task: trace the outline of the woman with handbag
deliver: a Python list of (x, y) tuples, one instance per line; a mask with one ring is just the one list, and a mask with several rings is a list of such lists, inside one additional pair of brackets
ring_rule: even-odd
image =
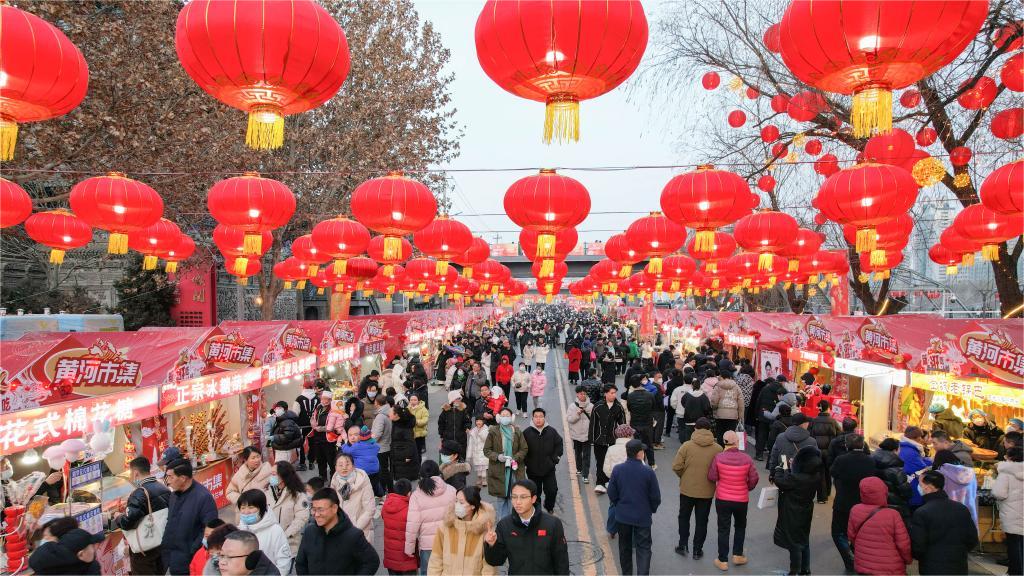
[[(123, 530), (130, 549), (130, 561), (132, 574), (162, 574), (166, 571), (162, 561), (160, 545), (166, 523), (171, 491), (150, 473), (151, 463), (146, 457), (140, 456), (132, 460), (129, 465), (131, 482), (136, 488), (128, 497), (125, 512), (114, 519), (113, 524)], [(138, 529), (144, 524), (145, 529)]]

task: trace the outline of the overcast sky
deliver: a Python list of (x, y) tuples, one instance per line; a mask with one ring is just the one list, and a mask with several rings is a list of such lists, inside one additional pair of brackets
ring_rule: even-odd
[[(500, 88), (484, 74), (477, 60), (474, 37), (475, 22), (483, 5), (483, 0), (414, 0), (422, 18), (431, 20), (451, 53), (450, 70), (456, 74), (451, 92), (458, 119), (465, 132), (461, 142), (461, 156), (450, 164), (451, 168), (658, 165), (681, 163), (686, 159), (674, 153), (671, 137), (658, 125), (662, 120), (646, 106), (647, 102), (637, 94), (628, 99), (630, 80), (609, 94), (581, 103), (581, 141), (568, 145), (545, 145), (542, 141), (544, 104), (514, 96)], [(581, 241), (602, 240), (627, 226), (637, 215), (601, 215), (592, 213), (602, 211), (647, 211), (657, 209), (661, 189), (672, 175), (672, 170), (656, 169), (612, 172), (563, 171), (584, 184), (591, 194), (592, 214), (579, 227)], [(502, 200), (508, 185), (531, 172), (452, 173), (457, 190), (452, 197), (453, 212), (475, 232), (494, 243), (496, 230), (504, 242), (516, 241), (518, 231), (513, 223), (503, 215), (481, 216), (503, 212)], [(653, 24), (659, 2), (647, 0), (644, 4), (649, 24)]]

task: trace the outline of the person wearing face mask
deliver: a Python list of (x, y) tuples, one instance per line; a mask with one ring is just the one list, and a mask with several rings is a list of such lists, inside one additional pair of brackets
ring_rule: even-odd
[(362, 531), (368, 542), (373, 542), (374, 532), (373, 518), (376, 506), (372, 486), (368, 475), (363, 471), (355, 467), (351, 456), (343, 453), (338, 455), (335, 473), (331, 480), (330, 487), (336, 490), (341, 500), (341, 508), (354, 526)]
[(408, 404), (408, 408), (411, 414), (415, 417), (414, 436), (416, 444), (421, 455), (426, 452), (426, 444), (427, 428), (429, 421), (429, 412), (426, 405), (421, 400), (419, 394), (413, 394), (409, 396)]
[(304, 441), (296, 413), (288, 409), (287, 402), (281, 401), (274, 405), (275, 422), (271, 433), (267, 439), (267, 443), (274, 451), (275, 462), (279, 461), (292, 462), (295, 458), (295, 451), (300, 448)]
[[(313, 410), (317, 403), (317, 391), (313, 388), (313, 383), (306, 381), (302, 390), (293, 403), (291, 410), (297, 414), (296, 421), (300, 428), (301, 435), (303, 439), (307, 438), (311, 432), (311, 421)], [(296, 469), (300, 471), (307, 471), (307, 455), (304, 441), (299, 447), (299, 461)], [(312, 466), (312, 459), (310, 458), (310, 469)]]
[(462, 489), (466, 484), (472, 467), (466, 462), (460, 461), (459, 446), (453, 442), (449, 441), (444, 441), (441, 446), (440, 453), (440, 466), (441, 476), (443, 480), (457, 490)]
[(243, 463), (235, 472), (226, 490), (226, 498), (232, 503), (236, 503), (242, 492), (251, 489), (266, 490), (272, 471), (270, 463), (264, 462), (259, 449), (254, 446), (248, 446), (243, 449), (240, 456)]
[(311, 432), (309, 436), (310, 460), (316, 463), (318, 474), (321, 478), (327, 478), (333, 475), (336, 452), (336, 444), (327, 437), (329, 433), (335, 437), (343, 430), (339, 423), (329, 422), (332, 410), (332, 403), (333, 395), (329, 390), (325, 390), (321, 392), (319, 403), (314, 407), (311, 416)]
[(485, 561), (483, 553), (483, 538), (488, 526), (493, 526), (497, 521), (494, 508), (489, 504), (481, 500), (480, 488), (469, 486), (457, 492), (455, 501), (448, 507), (443, 520), (434, 537), (433, 546), (427, 570), (428, 576), (439, 576), (447, 574), (480, 575), (496, 575), (496, 569)]
[(968, 555), (979, 543), (978, 530), (966, 506), (949, 498), (945, 490), (945, 477), (937, 471), (927, 471), (920, 476), (920, 484), (924, 504), (914, 511), (909, 528), (912, 556), (919, 561), (918, 573), (923, 575), (940, 574), (968, 574)]
[(268, 506), (266, 495), (261, 489), (251, 489), (242, 493), (237, 502), (240, 522), (239, 529), (251, 532), (256, 535), (259, 542), (259, 547), (276, 567), (281, 574), (288, 574), (291, 569), (293, 557), (288, 539), (274, 512)]
[(95, 545), (101, 543), (105, 538), (104, 534), (92, 534), (81, 528), (74, 528), (59, 538), (55, 545), (49, 545), (38, 548), (29, 558), (28, 564), (35, 574), (44, 575), (61, 575), (72, 574), (97, 575), (101, 574), (99, 562), (96, 560)]
[(527, 402), (532, 383), (532, 378), (526, 363), (520, 363), (517, 371), (513, 374), (511, 382), (515, 397), (516, 403), (516, 410), (521, 417), (526, 417), (527, 411)]
[[(204, 565), (196, 572), (190, 572), (190, 576), (221, 576), (220, 563), (220, 559), (223, 545), (227, 535), (238, 530), (236, 526), (232, 524), (226, 524), (221, 521), (220, 525), (212, 529), (208, 529), (204, 541), (204, 546), (207, 558)], [(209, 524), (213, 524), (212, 520)]]
[[(115, 517), (112, 523), (118, 528), (125, 530), (135, 529), (146, 515), (168, 508), (171, 494), (169, 489), (157, 480), (151, 473), (151, 464), (147, 458), (140, 456), (133, 459), (129, 464), (130, 479), (135, 488), (128, 497), (124, 513)], [(133, 574), (163, 574), (164, 568), (160, 546), (145, 552), (130, 552), (129, 558)]]
[(1003, 430), (990, 421), (989, 417), (985, 412), (979, 409), (974, 409), (969, 414), (970, 423), (966, 428), (963, 435), (966, 439), (970, 440), (974, 445), (982, 449), (996, 451), (1000, 445), (1004, 434)]
[[(205, 525), (202, 542), (202, 546), (195, 552), (189, 565), (189, 576), (199, 576), (204, 573), (204, 569), (211, 559), (210, 552), (209, 538), (216, 529), (226, 525), (224, 521), (219, 518), (214, 518)], [(162, 574), (162, 572), (135, 572), (133, 569), (133, 574)]]
[(275, 466), (274, 473), (269, 480), (269, 485), (265, 493), (267, 502), (271, 512), (276, 516), (288, 540), (293, 558), (297, 552), (302, 532), (309, 520), (309, 503), (304, 484), (291, 464), (286, 462), (278, 462)]
[(466, 458), (468, 442), (467, 434), (472, 422), (472, 414), (462, 398), (461, 392), (454, 390), (448, 392), (448, 402), (443, 405), (437, 423), (438, 434), (442, 441), (453, 441), (459, 445), (461, 454)]
[(379, 497), (383, 495), (379, 480), (380, 465), (378, 457), (380, 448), (373, 439), (371, 431), (365, 426), (361, 427), (353, 426), (348, 429), (348, 441), (340, 447), (340, 452), (351, 456), (356, 467), (367, 474), (373, 487), (375, 496)]
[(381, 395), (381, 390), (378, 384), (371, 382), (367, 387), (364, 395), (362, 395), (358, 398), (362, 401), (362, 423), (371, 424), (376, 414), (377, 408), (375, 402), (377, 397)]
[(487, 477), (488, 493), (501, 500), (499, 513), (502, 518), (511, 511), (510, 492), (514, 483), (525, 478), (525, 459), (527, 452), (527, 444), (522, 432), (518, 427), (513, 424), (514, 420), (510, 409), (506, 407), (502, 409), (497, 418), (497, 425), (489, 428), (483, 449), (489, 463)]

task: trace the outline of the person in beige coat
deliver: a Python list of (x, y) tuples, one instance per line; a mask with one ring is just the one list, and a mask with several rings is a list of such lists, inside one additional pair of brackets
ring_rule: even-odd
[(248, 446), (243, 449), (240, 456), (243, 463), (234, 473), (226, 490), (226, 497), (231, 504), (236, 504), (241, 493), (251, 489), (266, 490), (269, 484), (269, 479), (273, 472), (271, 464), (263, 461), (259, 448), (255, 446)]
[(708, 480), (708, 471), (715, 456), (724, 449), (716, 442), (711, 430), (711, 423), (707, 418), (701, 417), (696, 421), (692, 437), (680, 447), (673, 462), (673, 470), (680, 479), (679, 539), (675, 552), (685, 557), (689, 552), (690, 516), (695, 511), (696, 518), (693, 543), (693, 559), (699, 559), (703, 554), (703, 546), (707, 533), (708, 520), (716, 484)]
[(497, 574), (497, 569), (486, 562), (483, 555), (484, 541), (483, 537), (488, 529), (496, 524), (495, 509), (489, 504), (481, 501), (481, 490), (473, 485), (458, 491), (455, 502), (448, 506), (445, 516), (435, 535), (427, 571), (428, 576), (455, 575), (482, 575), (489, 576)]
[(292, 464), (285, 462), (278, 462), (265, 492), (270, 509), (274, 512), (287, 537), (293, 558), (297, 553), (303, 531), (308, 523), (310, 516), (310, 507), (307, 495), (305, 491), (305, 484), (297, 474)]
[(744, 414), (745, 408), (742, 392), (734, 380), (723, 376), (709, 394), (709, 399), (714, 409), (715, 424), (716, 426), (715, 435), (717, 442), (722, 443), (725, 431), (735, 431)]
[(376, 506), (373, 488), (368, 475), (362, 470), (356, 468), (350, 455), (341, 453), (337, 456), (335, 473), (331, 480), (330, 487), (338, 492), (342, 509), (356, 528), (362, 530), (368, 542), (374, 542), (374, 526), (373, 522)]

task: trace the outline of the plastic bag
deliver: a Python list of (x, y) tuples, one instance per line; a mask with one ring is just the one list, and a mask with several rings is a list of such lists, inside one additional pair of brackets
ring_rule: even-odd
[(777, 506), (779, 494), (778, 488), (773, 486), (762, 487), (759, 497), (757, 505), (759, 509), (763, 509)]

